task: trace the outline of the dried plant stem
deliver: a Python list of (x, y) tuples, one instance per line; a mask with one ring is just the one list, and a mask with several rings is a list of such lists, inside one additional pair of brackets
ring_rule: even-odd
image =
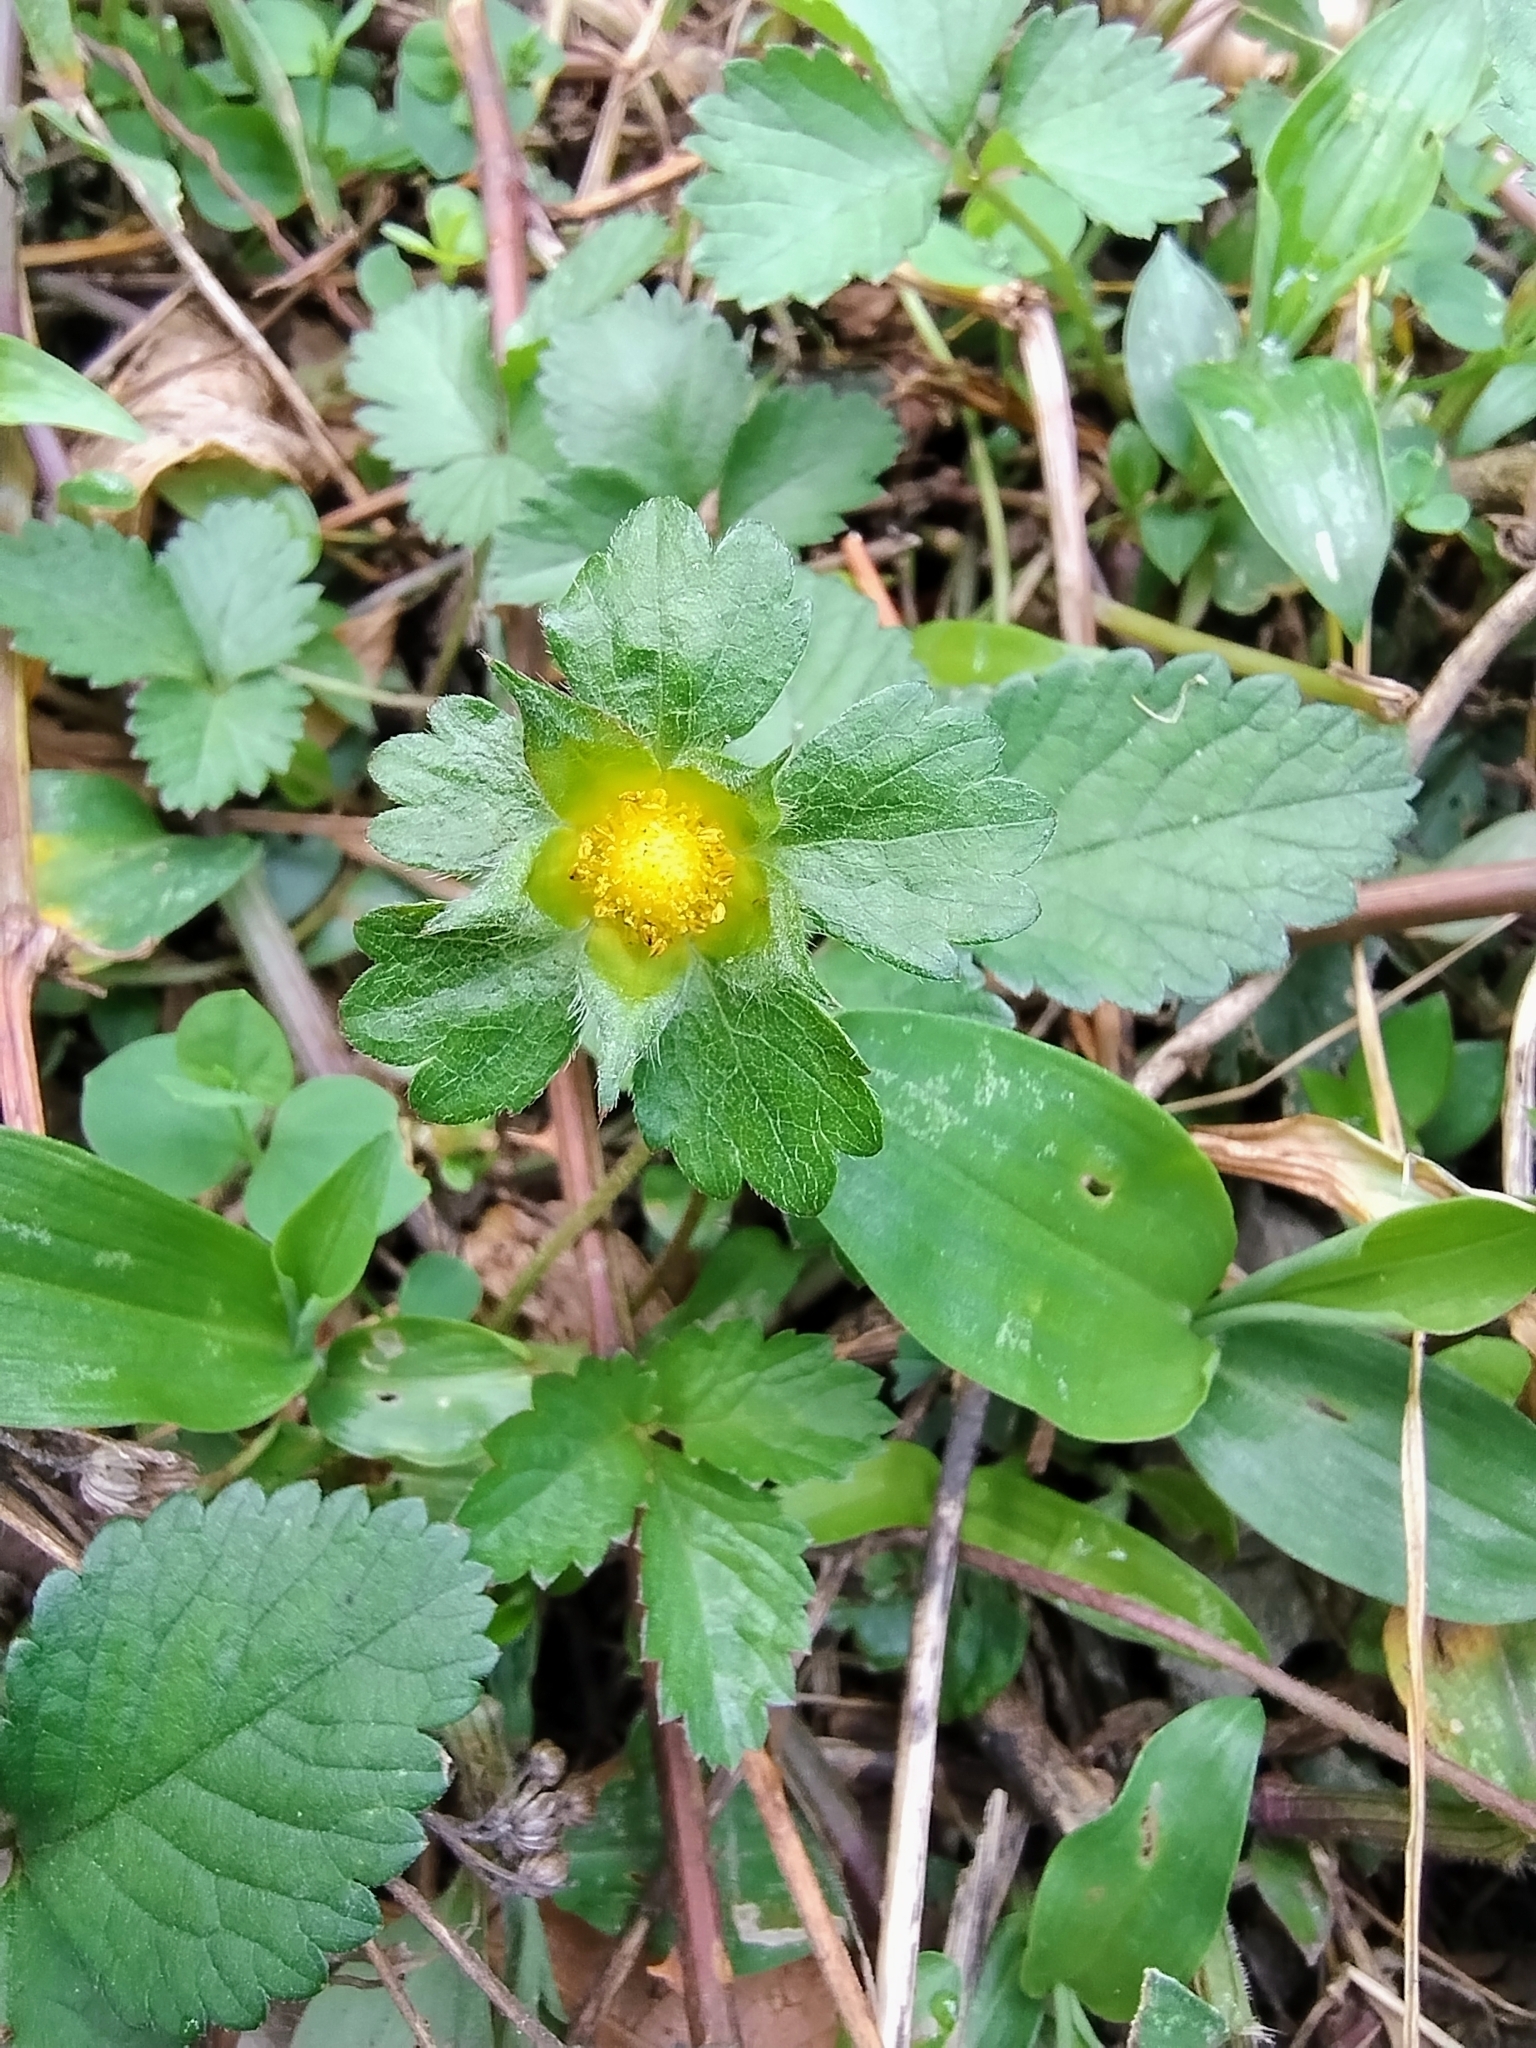
[(1448, 657), (1429, 684), (1407, 722), (1411, 764), (1418, 767), (1472, 690), (1480, 683), (1498, 657), (1527, 625), (1536, 619), (1536, 568), (1524, 575), (1495, 602)]
[(1373, 1111), (1381, 1144), (1400, 1158), (1404, 1152), (1404, 1134), (1392, 1084), (1370, 972), (1363, 945), (1357, 942), (1352, 949), (1351, 961), (1355, 1019), (1371, 1095)]
[(343, 1040), (329, 1007), (311, 976), (288, 927), (274, 903), (258, 868), (249, 872), (221, 898), (221, 906), (267, 1006), (282, 1026), (304, 1077), (357, 1072), (357, 1062)]
[(1356, 914), (1333, 924), (1295, 934), (1294, 943), (1299, 947), (1353, 942), (1364, 936), (1470, 919), (1529, 913), (1536, 908), (1536, 860), (1529, 859), (1404, 874), (1358, 884)]
[(508, 1989), (474, 1950), (438, 1916), (424, 1896), (404, 1878), (396, 1878), (385, 1887), (389, 1895), (425, 1929), (472, 1983), (478, 1987), (495, 2009), (508, 2019), (524, 2038), (528, 2048), (564, 2048), (555, 2035)]
[(740, 1765), (778, 1864), (844, 2028), (855, 2048), (882, 2048), (881, 2038), (862, 1987), (821, 1890), (813, 1864), (791, 1816), (778, 1766), (764, 1750), (746, 1751)]
[(681, 1721), (660, 1719), (658, 1680), (654, 1665), (646, 1664), (646, 1688), (659, 1790), (668, 1843), (668, 1861), (683, 1964), (684, 2001), (693, 2048), (741, 2048), (731, 1989), (731, 1968), (724, 1942), (722, 1918), (710, 1851), (709, 1817), (700, 1772)]
[(619, 143), (628, 95), (642, 73), (664, 22), (670, 0), (651, 0), (640, 25), (611, 74), (577, 189), (577, 201), (591, 198), (609, 185), (613, 161)]
[(1402, 1424), (1400, 1479), (1406, 1554), (1405, 1634), (1408, 1695), (1405, 1705), (1409, 1752), (1409, 1820), (1405, 1851), (1403, 1925), (1405, 2039), (1416, 2044), (1420, 2033), (1423, 1880), (1428, 1828), (1427, 1793), (1428, 1711), (1425, 1662), (1428, 1508), (1425, 1433), (1422, 1401), (1425, 1341), (1423, 1332), (1415, 1332), (1411, 1343), (1407, 1397)]
[(1502, 1118), (1502, 1179), (1505, 1192), (1524, 1200), (1536, 1191), (1536, 1131), (1532, 1127), (1531, 1112), (1536, 1105), (1536, 965), (1532, 966), (1523, 983), (1512, 1019), (1508, 1047)]
[(680, 1275), (694, 1235), (707, 1207), (708, 1198), (701, 1190), (692, 1190), (678, 1227), (651, 1268), (639, 1290), (630, 1303), (631, 1316), (636, 1315), (657, 1293), (668, 1293)]
[(989, 1397), (986, 1388), (955, 1376), (953, 1410), (926, 1547), (922, 1580), (914, 1609), (910, 1651), (898, 1739), (882, 1924), (876, 1967), (878, 2021), (884, 2048), (910, 2048), (921, 1915), (925, 1886), (944, 1652), (959, 1555), (959, 1534), (967, 1490), (979, 1450)]
[(703, 160), (686, 149), (670, 153), (656, 164), (572, 201), (552, 205), (547, 209), (551, 220), (577, 222), (622, 209), (689, 176), (703, 168)]
[(480, 187), (487, 228), (486, 278), (493, 318), (493, 351), (498, 361), (504, 356), (507, 332), (523, 312), (527, 297), (526, 188), (523, 158), (512, 131), (502, 74), (492, 42), (484, 0), (450, 0), (444, 18), (445, 31), (465, 83), (478, 150)]
[(1016, 321), (1020, 359), (1030, 391), (1043, 481), (1047, 494), (1060, 634), (1070, 644), (1093, 646), (1096, 642), (1092, 563), (1081, 496), (1076, 430), (1070, 387), (1054, 315), (1046, 295), (1036, 287), (1021, 286)]
[(1285, 977), (1286, 967), (1270, 973), (1251, 976), (1216, 999), (1147, 1057), (1134, 1074), (1136, 1091), (1158, 1101), (1182, 1076), (1193, 1062), (1254, 1016)]
[(378, 1942), (371, 1940), (364, 1944), (364, 1953), (378, 1976), (382, 1986), (409, 2030), (416, 2048), (438, 2048), (438, 2044), (428, 2024), (411, 2000), (405, 1986), (403, 1975)]
[(639, 1137), (580, 1205), (572, 1209), (540, 1244), (487, 1321), (487, 1326), (498, 1331), (508, 1331), (520, 1308), (556, 1262), (604, 1218), (653, 1156), (649, 1144)]
[(862, 535), (851, 529), (840, 537), (839, 550), (848, 574), (855, 586), (876, 608), (879, 624), (884, 627), (898, 627), (902, 624), (900, 614), (881, 578)]

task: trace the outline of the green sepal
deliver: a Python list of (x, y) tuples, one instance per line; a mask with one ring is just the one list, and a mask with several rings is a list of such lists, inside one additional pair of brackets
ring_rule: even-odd
[(526, 924), (439, 934), (426, 933), (435, 905), (398, 905), (371, 912), (356, 927), (357, 944), (376, 964), (363, 973), (342, 1002), (342, 1021), (353, 1043), (376, 1059), (416, 1069), (409, 1092), (413, 1108), (428, 1121), (447, 1124), (476, 1122), (524, 1107), (538, 1096), (575, 1048), (576, 938), (528, 912)]
[(731, 529), (714, 550), (698, 516), (676, 498), (648, 500), (622, 522), (606, 552), (588, 561), (565, 598), (544, 616), (546, 637), (575, 694), (630, 729), (668, 763), (689, 750), (714, 749), (748, 731), (773, 704), (800, 660), (809, 637), (809, 606), (794, 590), (795, 559), (771, 530), (748, 520)]

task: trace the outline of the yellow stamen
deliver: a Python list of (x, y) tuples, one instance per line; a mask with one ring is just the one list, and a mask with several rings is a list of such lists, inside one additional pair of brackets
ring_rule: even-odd
[(590, 897), (594, 916), (623, 925), (656, 955), (679, 939), (723, 923), (736, 861), (723, 831), (694, 804), (659, 787), (624, 792), (604, 817), (582, 830), (569, 880)]

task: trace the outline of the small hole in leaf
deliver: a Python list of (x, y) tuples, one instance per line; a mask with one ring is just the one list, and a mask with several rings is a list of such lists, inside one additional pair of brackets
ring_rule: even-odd
[(1087, 1174), (1082, 1177), (1080, 1185), (1091, 1199), (1099, 1202), (1106, 1201), (1112, 1196), (1114, 1189), (1110, 1184), (1093, 1174)]
[(1159, 1830), (1156, 1799), (1155, 1794), (1140, 1816), (1138, 1850), (1138, 1859), (1145, 1868), (1154, 1862), (1158, 1850)]

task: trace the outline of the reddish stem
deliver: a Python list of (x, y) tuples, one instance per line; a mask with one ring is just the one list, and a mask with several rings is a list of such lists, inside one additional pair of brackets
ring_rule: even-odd
[(487, 227), (486, 277), (492, 313), (492, 349), (498, 363), (505, 356), (507, 332), (525, 310), (528, 283), (525, 226), (526, 190), (522, 155), (512, 130), (501, 71), (492, 40), (484, 0), (449, 0), (445, 21), (446, 34), (465, 83), (479, 154), (480, 189)]

